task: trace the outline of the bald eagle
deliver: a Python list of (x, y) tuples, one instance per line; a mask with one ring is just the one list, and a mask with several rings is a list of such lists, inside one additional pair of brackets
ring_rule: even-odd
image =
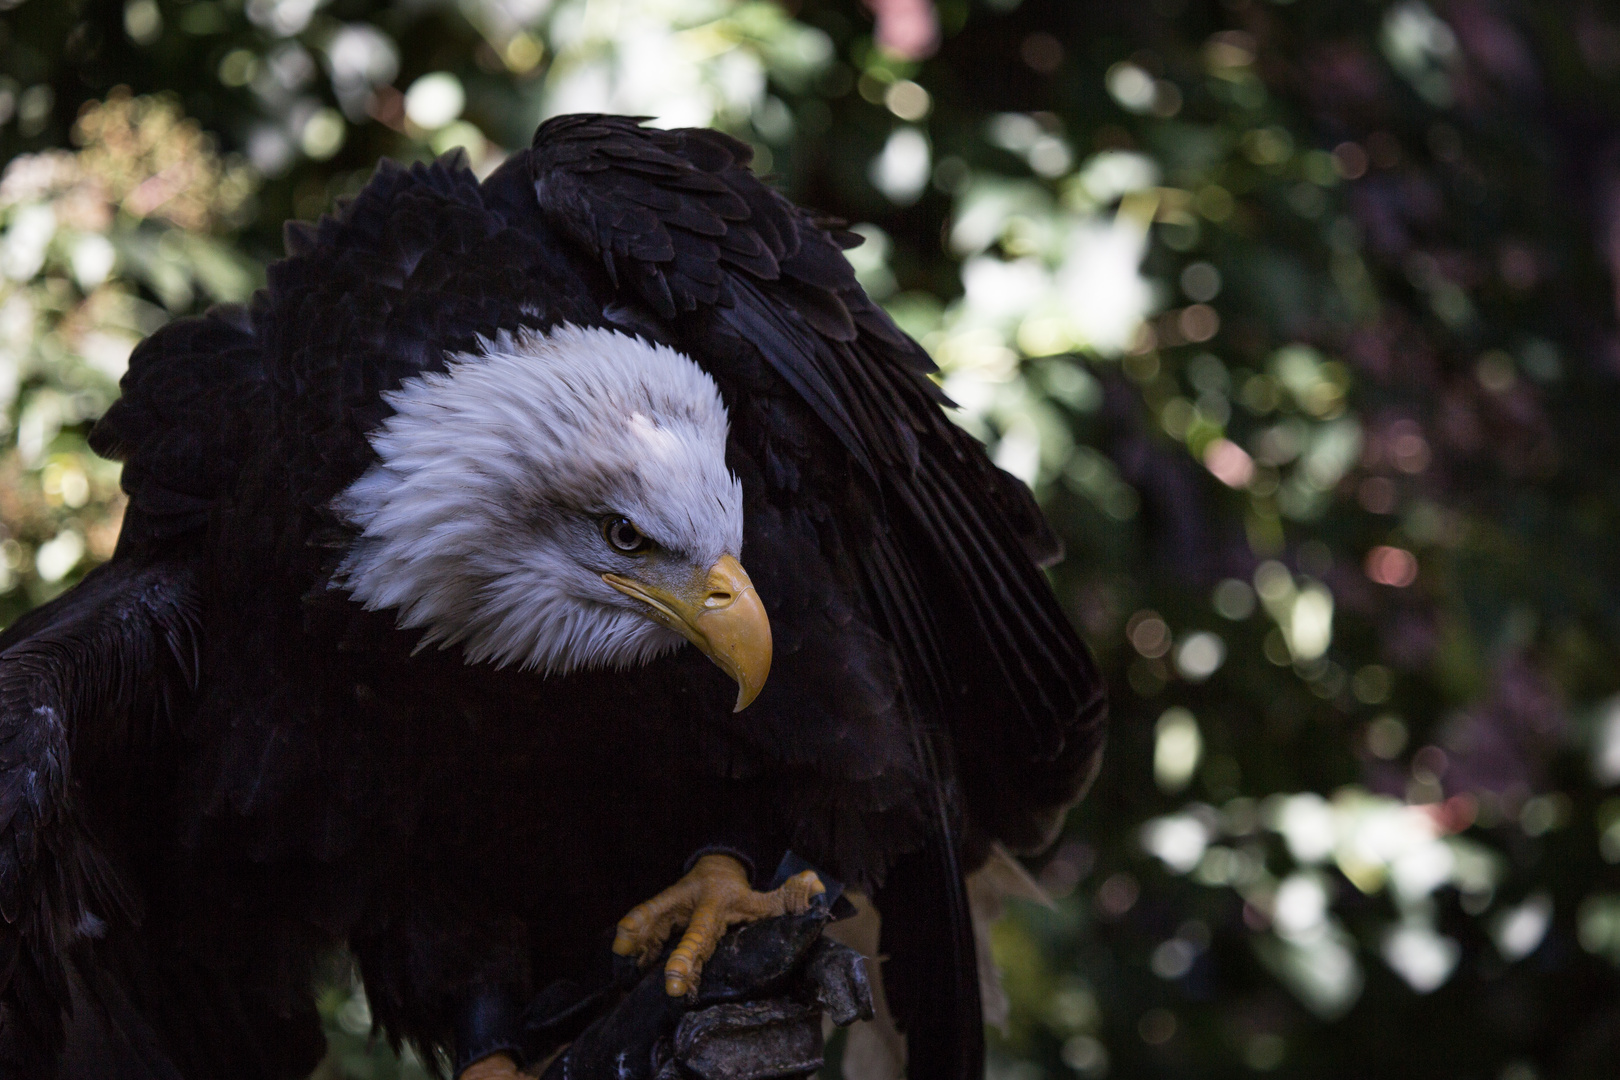
[[(173, 323), (144, 341), (91, 444), (122, 463), (128, 509), (113, 559), (0, 635), (0, 1072), (7, 1076), (304, 1077), (324, 1046), (311, 987), (334, 946), (351, 949), (381, 1028), (465, 1065), (522, 1065), (513, 1019), (543, 986), (593, 972), (609, 950), (648, 962), (668, 946), (667, 991), (686, 995), (727, 925), (801, 909), (830, 877), (866, 892), (882, 917), (883, 982), (916, 1078), (967, 1078), (982, 1073), (981, 1002), (963, 878), (997, 846), (1039, 849), (1095, 772), (1105, 717), (1100, 677), (1041, 573), (1058, 548), (1028, 491), (949, 418), (928, 357), (861, 290), (840, 250), (857, 240), (757, 180), (746, 145), (709, 130), (652, 131), (625, 117), (558, 117), (482, 183), (456, 158), (405, 168), (385, 163), (357, 196), (315, 225), (289, 224), (286, 256), (251, 301)], [(787, 851), (813, 867), (774, 891), (758, 891)]]

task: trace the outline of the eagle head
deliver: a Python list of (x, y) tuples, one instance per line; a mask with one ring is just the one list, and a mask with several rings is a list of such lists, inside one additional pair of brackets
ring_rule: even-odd
[(763, 605), (738, 560), (743, 535), (742, 486), (724, 465), (728, 420), (716, 384), (694, 361), (667, 347), (614, 331), (562, 325), (546, 333), (524, 330), (481, 341), (477, 352), (451, 355), (447, 370), (410, 378), (384, 398), (394, 411), (369, 437), (378, 460), (334, 501), (334, 511), (358, 533), (340, 565), (336, 581), (369, 610), (395, 609), (399, 626), (423, 630), (419, 647), (460, 645), (468, 663), (488, 662), (558, 673), (589, 667), (638, 666), (690, 640), (739, 683), (738, 711), (757, 697), (770, 667), (771, 635)]

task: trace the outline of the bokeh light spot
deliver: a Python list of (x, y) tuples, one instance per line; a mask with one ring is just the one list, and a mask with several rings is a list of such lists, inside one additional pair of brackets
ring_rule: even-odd
[(1246, 619), (1254, 612), (1256, 605), (1255, 592), (1247, 583), (1239, 579), (1229, 578), (1218, 583), (1212, 593), (1211, 603), (1216, 613), (1227, 619), (1235, 621)]
[(465, 92), (459, 79), (451, 73), (440, 71), (421, 76), (412, 83), (405, 95), (405, 112), (408, 119), (420, 128), (431, 131), (445, 126), (460, 117), (465, 105)]
[(248, 49), (235, 49), (225, 54), (218, 65), (218, 76), (222, 84), (229, 87), (239, 87), (250, 83), (259, 70), (259, 59)]
[(1199, 865), (1211, 839), (1210, 827), (1200, 818), (1188, 813), (1153, 818), (1142, 827), (1141, 840), (1143, 848), (1163, 862), (1166, 868), (1177, 875), (1186, 874)]
[(874, 186), (896, 205), (910, 205), (920, 196), (928, 181), (931, 169), (931, 153), (927, 139), (919, 129), (909, 126), (901, 126), (891, 133), (882, 150), (872, 161), (868, 171), (869, 178)]
[(1339, 176), (1351, 180), (1358, 179), (1367, 173), (1368, 159), (1365, 150), (1356, 143), (1347, 141), (1340, 144), (1332, 151), (1333, 164)]
[(920, 121), (929, 114), (932, 107), (932, 100), (927, 90), (917, 83), (910, 80), (898, 80), (888, 87), (884, 95), (884, 103), (891, 113), (903, 120), (910, 122)]
[(1115, 919), (1127, 913), (1136, 903), (1140, 894), (1140, 888), (1134, 876), (1125, 871), (1119, 871), (1109, 876), (1098, 889), (1094, 897), (1094, 903), (1097, 910), (1104, 918)]
[(1197, 303), (1206, 303), (1212, 300), (1219, 294), (1222, 284), (1220, 272), (1213, 264), (1205, 261), (1199, 261), (1190, 264), (1183, 269), (1179, 277), (1179, 283), (1182, 290), (1190, 299)]
[(1208, 678), (1222, 666), (1226, 656), (1226, 646), (1220, 637), (1211, 632), (1201, 631), (1189, 635), (1176, 649), (1175, 661), (1177, 669), (1183, 677), (1193, 682), (1200, 682)]
[(1551, 894), (1539, 889), (1526, 898), (1522, 903), (1502, 912), (1492, 925), (1492, 936), (1502, 956), (1511, 963), (1528, 956), (1540, 946), (1551, 925), (1554, 907)]
[(1052, 74), (1061, 66), (1064, 58), (1064, 48), (1057, 37), (1047, 32), (1035, 32), (1026, 37), (1020, 47), (1020, 56), (1024, 63), (1039, 74)]
[(1174, 1013), (1167, 1009), (1159, 1007), (1146, 1011), (1138, 1022), (1138, 1033), (1144, 1042), (1152, 1046), (1158, 1046), (1167, 1043), (1175, 1036), (1178, 1025)]
[(1106, 1048), (1098, 1039), (1090, 1035), (1080, 1034), (1069, 1037), (1064, 1043), (1060, 1052), (1063, 1063), (1082, 1076), (1090, 1078), (1106, 1076), (1109, 1061)]
[(1374, 756), (1384, 760), (1393, 760), (1401, 754), (1408, 742), (1408, 733), (1405, 725), (1397, 716), (1386, 714), (1376, 718), (1368, 725), (1366, 740), (1368, 749)]
[(1174, 793), (1186, 787), (1196, 770), (1203, 751), (1203, 742), (1196, 718), (1188, 709), (1175, 707), (1165, 711), (1156, 722), (1153, 767), (1156, 784), (1165, 792)]
[(1572, 809), (1570, 799), (1562, 793), (1553, 793), (1534, 797), (1526, 801), (1520, 812), (1519, 823), (1526, 836), (1539, 837), (1564, 826), (1570, 818)]
[(1200, 343), (1210, 340), (1218, 333), (1220, 325), (1219, 315), (1214, 308), (1206, 304), (1194, 304), (1182, 310), (1177, 319), (1177, 327), (1186, 340), (1193, 343)]
[(52, 539), (40, 545), (35, 554), (35, 568), (40, 578), (48, 583), (60, 580), (76, 567), (85, 553), (84, 537), (73, 529), (64, 529)]
[(1213, 440), (1205, 448), (1203, 456), (1204, 464), (1215, 477), (1228, 487), (1243, 488), (1253, 479), (1255, 471), (1253, 459), (1243, 448), (1225, 437)]
[(124, 6), (124, 24), (126, 32), (135, 43), (143, 46), (152, 44), (162, 35), (163, 22), (160, 10), (155, 0), (132, 0)]
[(300, 135), (300, 145), (306, 155), (315, 160), (324, 160), (333, 156), (342, 147), (347, 129), (344, 118), (336, 109), (325, 108), (318, 111), (306, 121)]
[(1286, 878), (1277, 889), (1273, 902), (1273, 923), (1278, 933), (1287, 938), (1305, 940), (1315, 935), (1327, 917), (1328, 895), (1322, 882), (1315, 874), (1295, 873)]
[(1218, 185), (1211, 184), (1200, 189), (1194, 198), (1194, 205), (1198, 212), (1212, 222), (1221, 223), (1229, 219), (1235, 210), (1235, 201), (1230, 193), (1224, 188)]
[(1365, 563), (1366, 576), (1373, 582), (1398, 588), (1408, 587), (1416, 581), (1418, 573), (1418, 564), (1414, 555), (1404, 549), (1391, 546), (1377, 546), (1368, 553)]
[(1392, 929), (1384, 938), (1383, 954), (1387, 963), (1418, 994), (1427, 994), (1440, 987), (1450, 978), (1461, 956), (1461, 946), (1453, 939), (1442, 935), (1427, 925), (1413, 922)]
[(1371, 705), (1381, 704), (1388, 700), (1392, 689), (1393, 679), (1390, 670), (1382, 665), (1372, 664), (1358, 669), (1351, 681), (1352, 692), (1358, 701)]
[(1155, 611), (1145, 609), (1133, 615), (1126, 623), (1126, 636), (1139, 654), (1149, 658), (1163, 657), (1171, 648), (1172, 638), (1168, 625)]
[(1150, 74), (1134, 63), (1122, 61), (1109, 68), (1105, 75), (1104, 82), (1109, 93), (1122, 108), (1135, 113), (1146, 113), (1152, 110), (1157, 94), (1156, 83)]
[(1262, 1033), (1250, 1037), (1244, 1044), (1243, 1053), (1244, 1063), (1256, 1071), (1271, 1071), (1279, 1067), (1285, 1059), (1287, 1045), (1284, 1037), (1271, 1033)]
[(1600, 708), (1592, 745), (1592, 769), (1595, 780), (1606, 787), (1620, 782), (1620, 696), (1609, 698)]
[(1150, 969), (1159, 978), (1169, 981), (1179, 979), (1188, 974), (1197, 958), (1198, 950), (1193, 944), (1179, 937), (1175, 937), (1163, 942), (1155, 948), (1150, 958)]
[(1475, 365), (1475, 374), (1482, 387), (1491, 393), (1501, 394), (1511, 390), (1517, 380), (1516, 369), (1512, 356), (1501, 350), (1491, 350), (1480, 356)]

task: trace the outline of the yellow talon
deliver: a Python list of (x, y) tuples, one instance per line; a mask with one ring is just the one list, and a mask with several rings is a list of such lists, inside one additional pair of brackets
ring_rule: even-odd
[(665, 966), (665, 990), (671, 996), (682, 996), (696, 989), (702, 969), (722, 937), (735, 924), (807, 911), (812, 897), (827, 891), (813, 870), (801, 872), (772, 892), (759, 892), (751, 888), (744, 866), (728, 855), (714, 854), (701, 857), (690, 872), (674, 885), (631, 911), (619, 922), (612, 948), (617, 955), (634, 956), (644, 966), (657, 956), (675, 928), (684, 925), (686, 930)]

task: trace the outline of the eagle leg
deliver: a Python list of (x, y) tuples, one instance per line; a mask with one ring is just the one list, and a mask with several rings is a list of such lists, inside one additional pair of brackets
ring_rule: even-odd
[(665, 965), (665, 993), (680, 997), (696, 989), (703, 966), (731, 925), (780, 916), (802, 914), (810, 908), (811, 898), (827, 890), (812, 869), (796, 874), (773, 892), (760, 892), (752, 889), (746, 869), (737, 859), (722, 853), (702, 856), (690, 871), (670, 888), (630, 911), (618, 924), (612, 951), (618, 955), (635, 957), (643, 967), (657, 957), (676, 926), (684, 925), (687, 929)]

